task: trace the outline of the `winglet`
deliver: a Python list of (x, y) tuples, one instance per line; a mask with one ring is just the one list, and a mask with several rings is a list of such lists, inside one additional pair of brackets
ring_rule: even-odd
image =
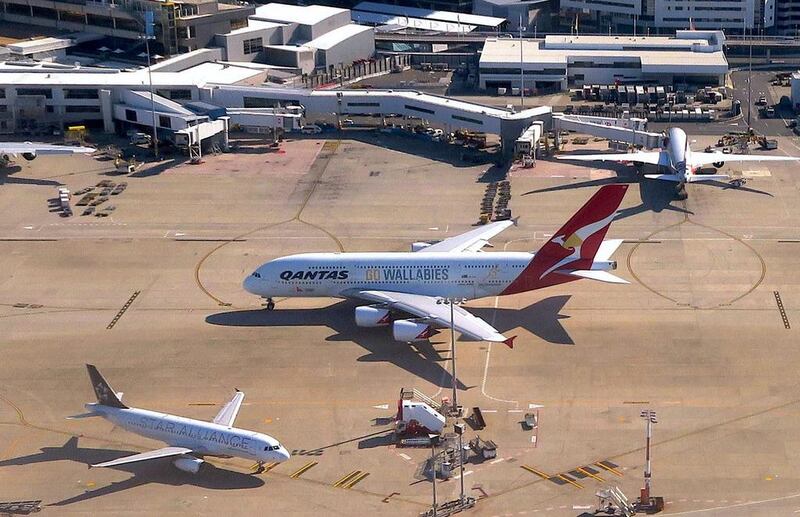
[(517, 336), (515, 335), (503, 341), (503, 343), (509, 347), (511, 349), (513, 349), (513, 343)]

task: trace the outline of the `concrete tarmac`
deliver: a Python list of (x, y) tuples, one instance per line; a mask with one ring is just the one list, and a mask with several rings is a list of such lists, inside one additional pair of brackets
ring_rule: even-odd
[[(4, 172), (0, 193), (0, 326), (3, 365), (0, 377), (0, 489), (3, 501), (41, 500), (47, 514), (360, 515), (415, 515), (429, 507), (431, 486), (420, 473), (429, 449), (400, 449), (391, 443), (392, 418), (401, 387), (414, 387), (437, 399), (451, 394), (448, 330), (415, 347), (392, 341), (389, 329), (358, 329), (353, 320), (354, 303), (329, 299), (284, 299), (271, 314), (240, 287), (243, 277), (265, 260), (299, 251), (407, 250), (413, 241), (446, 238), (470, 229), (477, 219), (488, 166), (463, 163), (454, 148), (386, 135), (298, 140), (285, 142), (282, 153), (248, 152), (209, 158), (202, 165), (163, 164), (123, 178), (110, 175), (111, 164), (86, 157), (41, 157)], [(564, 164), (540, 159), (535, 174), (512, 175), (512, 207), (520, 223), (492, 240), (496, 250), (535, 250), (604, 183), (624, 180), (632, 185), (608, 237), (630, 239), (617, 253), (618, 273), (632, 284), (612, 285), (584, 281), (515, 296), (471, 301), (466, 307), (509, 335), (518, 335), (515, 348), (472, 342), (458, 342), (459, 403), (482, 408), (489, 426), (477, 434), (498, 444), (498, 459), (466, 465), (466, 494), (479, 499), (472, 515), (576, 515), (596, 504), (595, 491), (613, 484), (635, 499), (642, 484), (645, 408), (657, 410), (653, 452), (653, 487), (673, 515), (786, 515), (800, 509), (800, 395), (796, 374), (800, 362), (795, 333), (800, 324), (798, 266), (800, 206), (795, 162), (723, 168), (734, 176), (750, 178), (743, 189), (691, 184), (687, 201), (671, 200), (671, 184), (639, 180), (624, 167), (595, 179), (580, 164), (564, 175)], [(94, 399), (83, 363), (94, 363), (130, 405), (211, 420), (236, 387), (247, 395), (236, 425), (274, 435), (294, 454), (290, 460), (261, 475), (252, 475), (248, 461), (209, 459), (212, 466), (195, 476), (176, 470), (169, 461), (87, 471), (86, 465), (163, 446), (96, 419), (66, 420)], [(59, 184), (76, 190), (104, 179), (128, 181), (127, 191), (109, 201), (118, 207), (110, 217), (61, 217), (47, 207)], [(459, 480), (438, 483), (439, 501), (458, 497)], [(355, 470), (368, 474), (349, 489), (333, 486)], [(528, 431), (520, 424), (527, 412), (538, 412), (538, 429)]]

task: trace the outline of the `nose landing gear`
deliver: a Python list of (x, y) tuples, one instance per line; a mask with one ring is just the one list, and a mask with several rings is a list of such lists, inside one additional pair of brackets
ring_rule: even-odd
[(267, 298), (266, 308), (269, 312), (270, 311), (274, 310), (275, 306), (275, 304), (272, 298)]
[(256, 468), (253, 473), (255, 475), (263, 473), (266, 469), (265, 468), (264, 462), (260, 461), (254, 465)]

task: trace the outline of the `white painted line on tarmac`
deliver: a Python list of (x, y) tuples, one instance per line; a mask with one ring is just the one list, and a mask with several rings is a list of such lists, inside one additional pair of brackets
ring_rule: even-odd
[(373, 408), (378, 409), (386, 410), (389, 409), (389, 405), (387, 404), (383, 404), (381, 405), (376, 405), (372, 406)]
[(522, 413), (523, 411), (524, 410), (516, 409), (509, 409), (511, 410), (506, 410), (510, 413)]
[[(473, 474), (473, 471), (467, 471), (464, 473), (464, 477), (468, 476), (469, 475)], [(455, 479), (460, 479), (461, 476), (459, 475), (454, 476)]]
[(491, 461), (490, 464), (496, 464), (501, 462), (505, 460), (505, 458), (498, 458), (496, 459)]
[(398, 455), (402, 458), (408, 461), (410, 461), (412, 458), (409, 456), (403, 453), (399, 453)]
[(578, 505), (573, 505), (572, 508), (574, 510), (587, 510), (593, 508), (589, 505), (580, 506)]
[(497, 413), (498, 411), (499, 410), (492, 409), (488, 409), (486, 410), (482, 410), (482, 413)]

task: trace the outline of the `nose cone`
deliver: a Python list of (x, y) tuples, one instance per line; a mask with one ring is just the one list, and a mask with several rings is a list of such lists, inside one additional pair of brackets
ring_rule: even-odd
[(290, 455), (288, 451), (282, 446), (281, 446), (279, 450), (275, 452), (278, 457), (278, 461), (282, 462), (287, 460), (290, 459)]
[(251, 275), (246, 277), (243, 283), (243, 288), (248, 292), (252, 294), (260, 294), (256, 291), (258, 290), (258, 279)]

